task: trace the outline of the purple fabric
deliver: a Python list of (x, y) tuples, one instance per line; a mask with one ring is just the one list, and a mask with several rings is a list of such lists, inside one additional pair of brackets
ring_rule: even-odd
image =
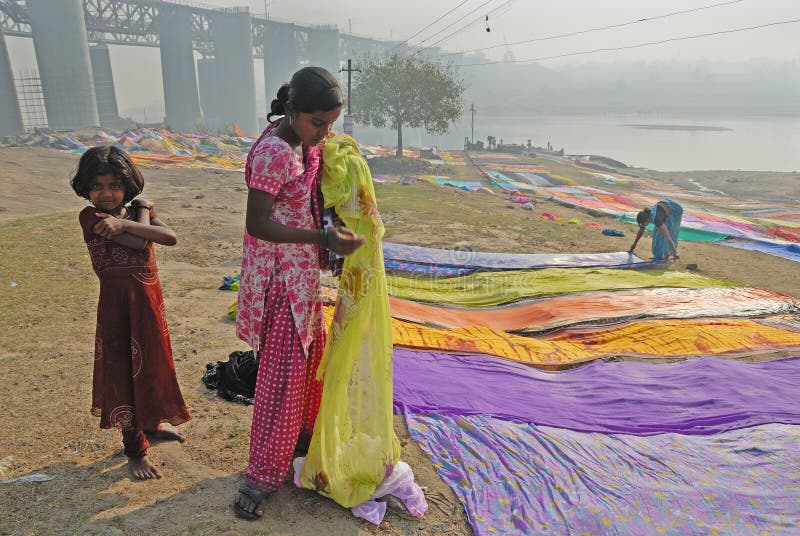
[(418, 442), (437, 471), (461, 501), (476, 535), (590, 535), (619, 536), (666, 535), (787, 535), (800, 533), (800, 437), (796, 426), (773, 424), (725, 432), (714, 436), (692, 436), (665, 434), (643, 437), (621, 434), (592, 434), (480, 416), (408, 415), (409, 434)]
[(444, 415), (483, 415), (587, 432), (624, 433), (642, 436), (670, 432), (695, 435), (711, 434), (768, 423), (800, 424), (800, 357), (755, 363), (708, 358), (665, 364), (628, 362), (594, 363), (568, 371), (546, 372), (514, 362), (481, 355), (457, 355), (394, 349), (394, 404), (396, 413), (424, 413)]

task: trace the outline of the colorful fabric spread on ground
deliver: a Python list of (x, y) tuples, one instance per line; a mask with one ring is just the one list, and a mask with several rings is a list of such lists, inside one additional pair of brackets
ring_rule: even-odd
[(338, 299), (318, 375), (324, 382), (322, 399), (308, 454), (300, 476), (301, 485), (331, 498), (343, 506), (353, 507), (370, 500), (377, 487), (390, 475), (400, 456), (399, 444), (393, 432), (392, 405), (392, 347), (391, 320), (386, 289), (381, 244), (384, 228), (378, 213), (369, 169), (359, 153), (356, 141), (341, 134), (325, 144), (323, 158), (323, 195), (326, 206), (332, 206), (348, 228), (365, 238), (365, 245), (344, 260)]
[(720, 245), (735, 248), (761, 252), (780, 257), (793, 261), (800, 262), (800, 245), (783, 241), (778, 241), (738, 239), (726, 240), (718, 244)]
[(443, 351), (488, 354), (536, 366), (559, 367), (606, 357), (625, 356), (637, 356), (645, 358), (680, 358), (710, 355), (753, 355), (780, 349), (795, 351), (800, 350), (800, 333), (750, 320), (722, 319), (688, 319), (684, 320), (654, 320), (631, 322), (618, 327), (594, 329), (588, 328), (574, 329), (535, 338), (525, 337), (480, 326), (448, 329), (429, 328), (393, 319), (393, 341), (396, 346)]
[(560, 328), (584, 325), (605, 325), (646, 318), (748, 317), (770, 315), (791, 314), (800, 310), (800, 302), (791, 297), (767, 290), (749, 287), (714, 287), (702, 289), (674, 288), (640, 289), (558, 296), (532, 303), (496, 308), (458, 309), (431, 305), (395, 298), (390, 298), (390, 308), (394, 318), (431, 326), (448, 328), (457, 327), (483, 326), (498, 330), (535, 333)]
[(800, 528), (797, 512), (800, 484), (800, 435), (797, 427), (774, 424), (742, 429), (709, 436), (688, 436), (668, 433), (644, 437), (630, 435), (585, 433), (480, 415), (460, 416), (411, 414), (406, 416), (411, 434), (464, 505), (470, 522), (477, 535), (586, 534), (638, 536), (646, 534), (684, 535), (689, 534), (795, 534)]
[[(800, 374), (800, 357), (754, 364), (706, 359), (662, 365), (629, 362), (599, 363), (561, 373), (547, 373), (485, 356), (442, 355), (395, 350), (395, 407), (406, 416), (412, 437), (420, 443), (441, 476), (461, 500), (476, 534), (605, 534), (626, 535), (655, 534), (790, 534), (800, 529), (796, 506), (800, 498), (800, 431), (800, 415), (797, 385)], [(502, 396), (497, 396), (497, 385), (503, 385)]]
[[(730, 355), (755, 354), (782, 349), (800, 349), (800, 332), (749, 320), (673, 320), (630, 322), (621, 326), (599, 329), (575, 329), (562, 333), (534, 338), (522, 336), (483, 326), (471, 326), (445, 329), (429, 327), (392, 318), (392, 339), (395, 346), (431, 350), (488, 354), (536, 366), (555, 368), (611, 356), (627, 355), (649, 358), (669, 357), (678, 358), (708, 355)], [(325, 307), (325, 315), (329, 326), (333, 318), (333, 308)], [(232, 306), (235, 315), (235, 302)]]
[[(714, 242), (726, 239), (730, 235), (721, 233), (686, 227), (685, 226), (680, 228), (678, 238), (680, 241), (693, 242)], [(621, 215), (616, 217), (617, 220), (635, 224), (636, 222), (636, 218), (631, 216)], [(651, 233), (655, 230), (653, 224), (649, 224), (645, 229)]]
[(553, 267), (599, 267), (642, 268), (654, 265), (653, 263), (627, 252), (580, 254), (567, 253), (557, 254), (544, 253), (524, 254), (475, 252), (470, 250), (447, 250), (393, 243), (384, 243), (383, 247), (384, 257), (387, 262), (392, 261), (401, 265), (408, 262), (409, 268), (403, 271), (419, 273), (418, 265), (429, 265), (433, 267), (451, 267), (459, 269), (482, 270), (526, 270)]
[(412, 300), (474, 307), (499, 305), (517, 300), (551, 295), (599, 290), (668, 287), (699, 288), (737, 286), (734, 282), (719, 280), (691, 273), (666, 270), (621, 270), (598, 268), (548, 268), (534, 271), (494, 272), (481, 272), (455, 278), (438, 279), (434, 278), (415, 278), (393, 275), (387, 276), (389, 292), (392, 296)]
[[(417, 413), (447, 415), (483, 415), (586, 432), (650, 435), (669, 432), (692, 435), (708, 435), (769, 423), (800, 424), (800, 357), (754, 363), (705, 358), (658, 365), (638, 362), (596, 362), (574, 369), (555, 373), (484, 355), (462, 355), (424, 352), (396, 349), (394, 353), (395, 409), (398, 413)], [(502, 395), (498, 397), (498, 386), (502, 386)]]
[(194, 168), (244, 170), (246, 156), (255, 139), (238, 135), (222, 136), (176, 133), (161, 129), (159, 130), (144, 128), (125, 132), (119, 136), (112, 136), (101, 131), (94, 137), (78, 139), (74, 137), (53, 138), (46, 142), (52, 147), (80, 155), (91, 147), (112, 144), (129, 152), (134, 162), (140, 166), (166, 168)]

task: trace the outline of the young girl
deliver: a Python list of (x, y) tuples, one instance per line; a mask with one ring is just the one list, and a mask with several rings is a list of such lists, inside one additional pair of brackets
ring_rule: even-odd
[(183, 441), (184, 437), (173, 427), (190, 419), (176, 379), (164, 305), (152, 243), (176, 245), (176, 234), (159, 219), (151, 203), (141, 198), (134, 199), (144, 189), (143, 177), (126, 152), (113, 146), (90, 148), (81, 158), (71, 184), (76, 194), (89, 200), (93, 205), (82, 210), (79, 219), (95, 272), (101, 282), (96, 329), (92, 413), (100, 418), (100, 428), (118, 427), (122, 430), (124, 449), (132, 476), (137, 479), (161, 478), (160, 472), (146, 455), (149, 445), (146, 433), (158, 438)]
[(329, 135), (331, 126), (341, 113), (342, 97), (338, 82), (328, 71), (318, 67), (307, 67), (294, 74), (290, 83), (281, 87), (272, 103), (268, 119), (276, 115), (284, 117), (268, 126), (250, 150), (245, 167), (245, 180), (249, 188), (237, 317), (237, 335), (251, 346), (259, 357), (250, 445), (250, 459), (246, 479), (234, 501), (234, 509), (242, 517), (253, 519), (263, 516), (263, 500), (286, 481), (296, 444), (307, 443), (313, 430), (321, 395), (321, 384), (315, 378), (325, 342), (319, 275), (321, 246), (341, 255), (349, 255), (363, 244), (363, 239), (344, 229), (323, 229), (319, 191), (320, 169), (320, 143)]

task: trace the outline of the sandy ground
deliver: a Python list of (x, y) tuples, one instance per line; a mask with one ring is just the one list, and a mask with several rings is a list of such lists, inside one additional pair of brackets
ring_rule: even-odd
[[(470, 534), (462, 507), (409, 436), (400, 417), (394, 427), (403, 444), (403, 458), (413, 466), (419, 483), (426, 487), (431, 509), (421, 522), (392, 509), (379, 529), (352, 517), (349, 512), (313, 493), (286, 486), (267, 503), (265, 519), (252, 523), (236, 519), (229, 505), (246, 465), (251, 409), (220, 400), (199, 382), (206, 363), (225, 359), (231, 351), (245, 348), (224, 313), (235, 293), (217, 291), (222, 276), (238, 273), (245, 197), (242, 173), (223, 171), (145, 169), (145, 196), (154, 201), (161, 218), (177, 231), (179, 245), (157, 250), (179, 380), (194, 420), (182, 427), (189, 439), (185, 444), (155, 443), (150, 454), (163, 470), (164, 479), (142, 483), (129, 480), (118, 432), (99, 429), (97, 419), (89, 415), (94, 319), (98, 286), (77, 224), (77, 213), (86, 203), (72, 194), (67, 182), (76, 157), (42, 149), (0, 149), (0, 298), (0, 354), (3, 433), (0, 437), (0, 479), (36, 472), (57, 476), (52, 482), (0, 485), (0, 534), (364, 534)], [(542, 201), (534, 214), (509, 205), (500, 196), (426, 185), (408, 186), (386, 184), (375, 186), (387, 228), (386, 240), (438, 247), (464, 245), (483, 251), (540, 252), (623, 251), (633, 238), (608, 238), (589, 228), (539, 219), (538, 214), (545, 210), (566, 218), (593, 219), (580, 212)], [(702, 244), (684, 243), (681, 263), (697, 263), (702, 273), (769, 288), (800, 297), (798, 264), (758, 253)], [(474, 171), (464, 166), (436, 172), (462, 178), (474, 178)], [(646, 253), (650, 241), (643, 240), (641, 252)], [(594, 219), (612, 227), (621, 223)]]

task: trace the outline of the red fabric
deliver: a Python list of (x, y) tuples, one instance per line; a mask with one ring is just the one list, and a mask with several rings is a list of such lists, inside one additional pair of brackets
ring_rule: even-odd
[(776, 237), (795, 242), (800, 242), (800, 228), (777, 227), (769, 230), (769, 234)]
[(128, 429), (123, 429), (123, 441), (125, 454), (129, 457), (141, 457), (145, 455), (150, 445), (143, 431), (137, 429), (135, 426)]
[[(127, 455), (141, 455), (147, 447), (142, 431), (154, 431), (161, 422), (168, 422), (176, 426), (191, 419), (182, 397), (175, 372), (161, 288), (152, 243), (143, 250), (131, 249), (96, 235), (92, 229), (98, 221), (95, 207), (88, 207), (80, 213), (79, 218), (95, 272), (100, 280), (100, 290), (97, 319), (93, 384), (92, 413), (100, 418), (100, 428), (118, 427), (124, 432)], [(158, 216), (151, 208), (151, 220)]]
[(272, 287), (268, 290), (264, 313), (265, 326), (256, 385), (250, 444), (250, 458), (246, 481), (258, 489), (271, 493), (276, 491), (286, 480), (297, 441), (301, 434), (307, 437), (311, 436), (321, 400), (322, 382), (316, 381), (316, 374), (322, 355), (325, 343), (324, 332), (315, 337), (310, 346), (307, 360), (293, 320), (285, 283), (277, 279), (272, 279)]

